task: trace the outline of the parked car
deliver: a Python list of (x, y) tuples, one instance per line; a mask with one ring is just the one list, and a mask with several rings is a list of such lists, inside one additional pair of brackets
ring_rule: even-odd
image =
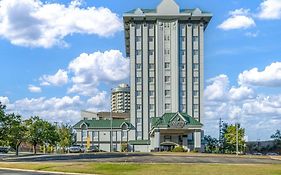
[(71, 146), (69, 149), (69, 153), (81, 153), (82, 151), (80, 146)]
[(270, 156), (278, 156), (278, 154), (276, 153), (268, 153), (265, 155)]
[(87, 152), (99, 152), (99, 150), (98, 146), (90, 146), (87, 150)]
[(256, 152), (258, 153), (253, 153), (253, 155), (262, 156), (262, 153)]
[(0, 146), (0, 153), (8, 153), (9, 151), (9, 147)]

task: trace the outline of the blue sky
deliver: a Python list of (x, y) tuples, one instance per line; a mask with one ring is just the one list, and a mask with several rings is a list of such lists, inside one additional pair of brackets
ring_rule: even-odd
[[(0, 75), (0, 101), (7, 105), (8, 112), (17, 112), (27, 117), (34, 115), (38, 115), (51, 121), (67, 122), (72, 123), (80, 119), (80, 109), (99, 111), (109, 109), (109, 97), (111, 88), (122, 82), (128, 82), (129, 72), (129, 65), (124, 53), (124, 35), (122, 27), (122, 13), (137, 8), (155, 8), (161, 0), (85, 0), (81, 1), (61, 0), (49, 0), (48, 2), (36, 0), (0, 0), (0, 58), (1, 64)], [(281, 129), (281, 29), (281, 0), (253, 0), (249, 1), (239, 0), (175, 0), (183, 8), (198, 8), (212, 13), (213, 17), (205, 33), (205, 112), (204, 121), (206, 133), (217, 137), (218, 120), (220, 116), (225, 122), (232, 123), (238, 120), (246, 129), (246, 133), (249, 140), (261, 139), (266, 141), (276, 129)]]

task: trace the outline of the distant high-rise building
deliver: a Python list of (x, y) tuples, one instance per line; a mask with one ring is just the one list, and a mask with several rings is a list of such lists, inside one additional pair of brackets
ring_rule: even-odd
[(130, 112), (130, 89), (129, 85), (125, 84), (121, 84), (117, 87), (112, 89), (111, 100), (111, 109), (113, 113), (123, 113)]
[[(166, 142), (172, 141), (177, 144), (187, 146), (187, 142), (188, 138), (193, 139), (195, 149), (201, 147), (201, 126), (200, 122), (203, 116), (204, 64), (204, 31), (213, 15), (197, 8), (193, 9), (180, 9), (178, 5), (172, 0), (163, 0), (156, 9), (142, 9), (138, 8), (124, 14), (124, 22), (126, 45), (126, 54), (130, 59), (131, 113), (130, 121), (134, 127), (130, 134), (130, 140), (137, 140), (130, 143), (135, 144), (134, 150), (146, 151), (147, 146), (140, 147), (141, 143), (150, 144), (150, 149), (158, 148), (165, 145)], [(142, 142), (137, 141), (142, 139)]]

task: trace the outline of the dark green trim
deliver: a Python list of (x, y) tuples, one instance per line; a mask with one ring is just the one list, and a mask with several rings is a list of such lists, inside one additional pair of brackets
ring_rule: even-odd
[(150, 140), (130, 140), (128, 143), (131, 145), (150, 145)]

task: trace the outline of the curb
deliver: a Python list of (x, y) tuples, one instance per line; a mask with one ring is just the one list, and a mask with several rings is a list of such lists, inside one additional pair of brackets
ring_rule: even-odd
[(99, 175), (97, 174), (91, 174), (77, 173), (73, 173), (61, 172), (49, 171), (33, 170), (18, 169), (12, 168), (1, 168), (0, 166), (0, 170), (4, 170), (15, 171), (25, 172), (40, 173), (45, 173), (52, 174), (67, 175)]

